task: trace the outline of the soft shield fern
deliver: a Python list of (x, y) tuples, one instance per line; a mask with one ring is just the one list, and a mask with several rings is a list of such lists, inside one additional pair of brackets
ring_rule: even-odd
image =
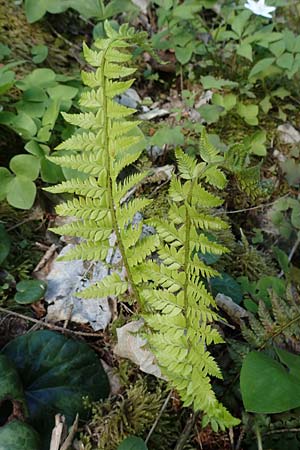
[(80, 237), (85, 239), (63, 258), (66, 259), (100, 260), (105, 262), (114, 241), (114, 246), (119, 247), (126, 270), (125, 279), (115, 272), (111, 274), (100, 282), (80, 293), (81, 297), (88, 298), (95, 297), (118, 296), (129, 290), (134, 292), (134, 297), (138, 300), (138, 292), (132, 280), (137, 264), (145, 259), (155, 248), (158, 236), (151, 236), (141, 239), (141, 225), (132, 226), (134, 215), (147, 206), (151, 201), (140, 197), (123, 203), (124, 195), (145, 177), (147, 173), (137, 173), (126, 178), (121, 182), (118, 178), (123, 169), (137, 159), (143, 149), (143, 136), (138, 127), (139, 122), (127, 118), (136, 111), (116, 102), (115, 97), (126, 91), (133, 83), (133, 79), (124, 79), (134, 73), (135, 69), (124, 66), (132, 57), (128, 49), (143, 37), (143, 33), (135, 34), (133, 29), (123, 24), (117, 33), (106, 21), (105, 27), (108, 38), (95, 41), (96, 50), (92, 50), (84, 44), (84, 56), (87, 62), (97, 70), (90, 72), (82, 72), (82, 79), (87, 88), (82, 95), (80, 101), (83, 112), (76, 114), (64, 114), (65, 120), (80, 128), (75, 134), (56, 148), (71, 154), (51, 158), (56, 164), (83, 172), (87, 177), (73, 178), (47, 190), (53, 193), (74, 193), (77, 197), (57, 207), (57, 213), (64, 216), (74, 216), (78, 221), (53, 229), (56, 233)]
[(227, 224), (219, 218), (211, 216), (210, 210), (222, 204), (222, 200), (205, 189), (202, 182), (221, 188), (225, 186), (226, 178), (218, 167), (222, 160), (217, 151), (210, 145), (204, 131), (200, 143), (200, 152), (203, 162), (197, 163), (195, 159), (187, 155), (181, 150), (176, 151), (179, 173), (178, 177), (174, 176), (171, 182), (169, 193), (171, 204), (167, 220), (153, 220), (160, 240), (158, 251), (160, 262), (153, 261), (141, 265), (138, 282), (142, 280), (144, 284), (140, 291), (145, 310), (144, 316), (147, 324), (151, 330), (147, 337), (153, 351), (163, 372), (180, 394), (185, 406), (191, 406), (196, 410), (204, 411), (203, 423), (211, 423), (214, 429), (232, 426), (239, 422), (217, 400), (211, 385), (210, 377), (223, 378), (219, 368), (207, 349), (207, 345), (222, 343), (223, 339), (211, 323), (218, 319), (215, 301), (206, 288), (204, 281), (218, 273), (203, 262), (202, 256), (206, 253), (219, 255), (227, 251), (225, 247), (209, 239), (208, 232), (226, 228)]
[[(74, 198), (56, 207), (59, 215), (75, 217), (75, 222), (53, 229), (56, 233), (80, 237), (82, 241), (63, 258), (66, 259), (101, 260), (110, 266), (109, 257), (112, 247), (119, 249), (126, 274), (121, 276), (120, 271), (111, 271), (108, 276), (79, 294), (83, 298), (130, 295), (138, 304), (146, 323), (145, 330), (149, 344), (171, 386), (177, 389), (186, 405), (205, 412), (206, 422), (211, 421), (215, 428), (231, 426), (238, 423), (217, 400), (211, 386), (210, 376), (221, 377), (220, 370), (207, 349), (208, 344), (223, 342), (220, 335), (211, 324), (217, 317), (214, 299), (207, 291), (204, 281), (217, 273), (205, 264), (201, 256), (206, 253), (220, 254), (226, 251), (224, 247), (212, 241), (209, 232), (226, 227), (224, 222), (210, 214), (210, 210), (221, 205), (222, 201), (205, 189), (204, 183), (222, 189), (227, 181), (218, 166), (223, 161), (219, 154), (208, 142), (204, 132), (200, 145), (201, 163), (177, 150), (176, 154), (179, 168), (179, 177), (173, 176), (170, 188), (170, 206), (169, 217), (165, 220), (152, 220), (158, 233), (141, 238), (142, 224), (134, 224), (134, 215), (149, 205), (150, 200), (142, 197), (125, 200), (130, 189), (143, 180), (147, 173), (136, 173), (120, 181), (120, 175), (124, 168), (136, 161), (143, 148), (143, 136), (138, 127), (138, 121), (127, 119), (136, 111), (117, 103), (115, 97), (121, 94), (132, 85), (133, 79), (127, 79), (135, 70), (123, 64), (132, 59), (128, 49), (144, 36), (122, 24), (118, 32), (105, 23), (107, 38), (95, 41), (96, 51), (84, 46), (84, 55), (88, 64), (96, 68), (94, 72), (82, 72), (83, 83), (88, 87), (81, 97), (82, 112), (78, 114), (64, 114), (66, 121), (80, 128), (73, 136), (57, 147), (64, 152), (62, 156), (50, 159), (61, 166), (77, 170), (86, 176), (71, 179), (47, 190), (54, 193), (74, 193)], [(159, 263), (153, 257), (154, 252), (158, 252)]]

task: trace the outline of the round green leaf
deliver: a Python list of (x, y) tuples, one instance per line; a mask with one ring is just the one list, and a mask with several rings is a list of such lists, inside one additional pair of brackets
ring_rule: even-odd
[(4, 200), (7, 194), (9, 184), (13, 178), (13, 177), (9, 170), (4, 167), (0, 167), (0, 201)]
[(30, 209), (33, 205), (35, 199), (36, 193), (36, 186), (31, 180), (26, 177), (22, 176), (16, 176), (10, 183), (8, 187), (7, 200), (9, 204), (16, 208), (23, 209)]
[(37, 127), (34, 121), (29, 115), (24, 112), (21, 111), (21, 112), (14, 116), (11, 121), (11, 125), (15, 130), (21, 136), (25, 139), (30, 139), (35, 135), (37, 131)]
[[(55, 81), (56, 75), (54, 71), (50, 69), (46, 68), (40, 68), (34, 70), (22, 80), (19, 80), (16, 84), (18, 88), (22, 90), (26, 90), (32, 88), (47, 88), (53, 86), (57, 83)], [(37, 4), (36, 0), (33, 1)]]
[(109, 393), (109, 383), (105, 372), (97, 355), (87, 344), (68, 338), (64, 335), (49, 331), (41, 330), (18, 337), (9, 343), (2, 351), (15, 365), (22, 380), (29, 411), (31, 425), (40, 432), (43, 440), (44, 448), (48, 450), (51, 433), (54, 423), (55, 414), (60, 413), (66, 417), (67, 424), (71, 425), (77, 412), (82, 419), (86, 417), (87, 412), (83, 405), (83, 397), (88, 396), (92, 402), (106, 397)]
[(122, 441), (117, 450), (147, 450), (148, 448), (143, 439), (133, 436), (129, 436), (131, 437), (127, 437), (124, 441)]
[(17, 292), (14, 298), (17, 303), (22, 304), (29, 304), (33, 303), (37, 301), (43, 297), (46, 289), (46, 283), (42, 281), (38, 280), (24, 280), (20, 282), (16, 285)]
[(24, 155), (20, 154), (22, 155), (17, 155), (13, 157), (10, 161), (9, 167), (16, 175), (20, 175), (25, 177), (33, 181), (38, 177), (40, 168), (40, 163), (38, 159), (34, 156), (28, 155)]
[(5, 260), (9, 253), (10, 249), (10, 244), (11, 244), (9, 236), (5, 229), (4, 225), (0, 223), (0, 264)]
[(37, 45), (33, 47), (32, 46), (31, 52), (33, 56), (33, 63), (34, 61), (37, 65), (38, 64), (42, 62), (47, 58), (48, 54), (48, 47), (45, 45)]
[(0, 426), (0, 450), (40, 450), (40, 439), (37, 432), (27, 424), (18, 420), (14, 420), (1, 428)]

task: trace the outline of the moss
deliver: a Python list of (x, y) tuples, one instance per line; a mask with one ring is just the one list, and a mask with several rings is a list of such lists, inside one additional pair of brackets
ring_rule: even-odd
[(163, 401), (162, 392), (158, 386), (155, 392), (151, 393), (147, 390), (146, 382), (140, 378), (135, 384), (128, 387), (123, 395), (101, 402), (96, 402), (91, 405), (92, 419), (88, 425), (89, 433), (85, 433), (81, 437), (85, 450), (95, 449), (108, 450), (116, 450), (121, 441), (130, 435), (143, 436), (145, 432), (150, 429), (162, 405)]
[[(53, 33), (49, 26), (45, 21), (41, 21), (31, 24), (27, 20), (24, 11), (24, 6), (16, 4), (10, 0), (0, 0), (0, 31), (2, 43), (8, 45), (12, 52), (10, 59), (25, 59), (27, 63), (17, 67), (15, 70), (20, 75), (28, 73), (38, 66), (32, 62), (31, 50), (32, 46), (43, 44), (48, 46), (49, 51), (49, 55), (47, 59), (47, 64), (53, 69), (59, 71), (63, 68), (69, 71), (70, 65), (69, 53), (71, 48), (62, 40), (57, 38)], [(46, 65), (43, 62), (43, 67)]]

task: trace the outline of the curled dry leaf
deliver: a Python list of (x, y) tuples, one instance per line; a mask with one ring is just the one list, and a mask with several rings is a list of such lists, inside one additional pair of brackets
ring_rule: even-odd
[(137, 320), (129, 323), (120, 328), (117, 328), (117, 334), (118, 342), (114, 349), (115, 354), (121, 357), (129, 359), (133, 362), (138, 365), (143, 372), (153, 375), (159, 378), (164, 378), (159, 368), (155, 362), (155, 358), (151, 351), (145, 348), (147, 341), (137, 334), (144, 324), (143, 320)]

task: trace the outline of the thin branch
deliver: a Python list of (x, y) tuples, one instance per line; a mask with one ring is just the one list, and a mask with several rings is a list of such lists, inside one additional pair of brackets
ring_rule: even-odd
[(193, 427), (199, 414), (194, 412), (190, 414), (190, 416), (187, 421), (184, 429), (176, 445), (174, 450), (182, 450), (184, 447), (186, 443), (186, 442), (189, 438)]
[[(289, 194), (285, 194), (285, 195), (269, 203), (266, 203), (259, 205), (247, 208), (237, 210), (225, 211), (227, 215), (228, 214), (233, 214), (238, 213), (245, 212), (262, 208), (266, 207), (271, 206), (277, 202), (277, 201), (285, 198), (290, 195)], [(223, 213), (223, 211), (219, 212), (222, 213)]]
[(15, 312), (2, 307), (0, 307), (0, 312), (17, 317), (22, 319), (39, 325), (46, 328), (60, 332), (64, 333), (68, 333), (79, 336), (92, 337), (100, 337), (103, 335), (100, 333), (91, 333), (87, 332), (75, 331), (54, 325), (44, 322), (41, 320), (35, 319), (20, 313)]
[(172, 389), (169, 393), (158, 414), (155, 421), (152, 426), (145, 440), (146, 445), (147, 444), (157, 425), (164, 411), (165, 410), (170, 399), (172, 394)]

